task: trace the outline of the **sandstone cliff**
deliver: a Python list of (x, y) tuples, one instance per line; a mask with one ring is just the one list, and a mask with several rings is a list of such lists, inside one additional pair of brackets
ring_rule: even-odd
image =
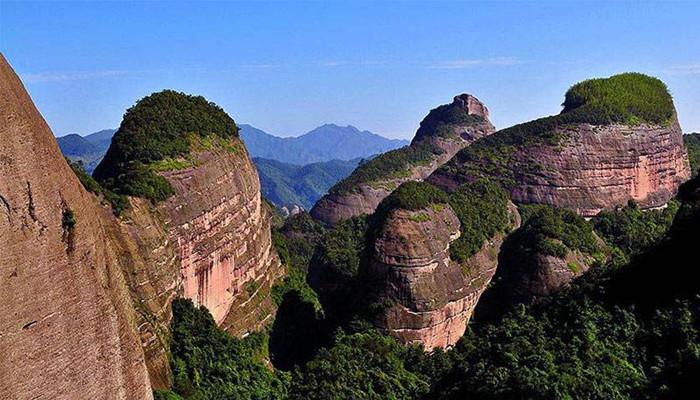
[[(237, 137), (235, 124), (223, 111), (203, 99), (165, 90), (143, 99), (128, 111), (103, 162), (96, 171), (96, 175), (107, 188), (128, 196), (129, 208), (123, 212), (113, 236), (132, 266), (128, 272), (130, 285), (142, 318), (139, 328), (146, 353), (152, 380), (157, 387), (167, 387), (167, 360), (164, 350), (171, 313), (169, 304), (175, 296), (183, 296), (208, 309), (218, 324), (231, 333), (240, 336), (262, 328), (271, 321), (274, 311), (270, 290), (275, 281), (284, 274), (284, 270), (272, 246), (269, 211), (262, 203), (258, 175), (241, 140)], [(158, 176), (145, 179), (142, 170), (132, 171), (133, 166), (143, 162), (139, 158), (144, 149), (134, 147), (134, 143), (142, 143), (141, 135), (148, 136), (150, 140), (162, 140), (158, 147), (151, 145), (148, 154), (173, 146), (178, 139), (157, 137), (164, 126), (174, 135), (173, 126), (181, 126), (185, 145), (181, 154), (158, 161), (148, 161), (147, 173), (155, 172)], [(193, 135), (192, 132), (206, 132), (219, 126), (226, 126), (226, 137)], [(224, 120), (224, 125), (190, 126), (194, 117), (204, 120)], [(168, 193), (165, 199), (148, 201), (142, 197), (160, 192)], [(163, 107), (167, 105), (164, 112), (144, 116), (150, 109)], [(121, 180), (121, 176), (135, 176), (130, 180)], [(142, 129), (143, 120), (148, 129)]]
[[(517, 209), (502, 196), (493, 196), (485, 191), (474, 190), (463, 192), (463, 196), (440, 199), (441, 195), (434, 196), (425, 203), (417, 204), (408, 198), (407, 204), (393, 197), (411, 194), (413, 198), (426, 198), (420, 191), (408, 190), (404, 184), (382, 204), (373, 218), (378, 226), (373, 238), (370, 251), (369, 275), (377, 287), (377, 301), (383, 307), (376, 319), (376, 324), (404, 343), (421, 343), (427, 350), (454, 345), (463, 334), (477, 302), (496, 271), (500, 246), (507, 231), (520, 224)], [(478, 213), (472, 213), (463, 205), (479, 196), (479, 206), (491, 203), (486, 212), (492, 211), (499, 217), (490, 221), (479, 221)], [(473, 249), (461, 254), (454, 250), (464, 247), (460, 240), (470, 242)], [(485, 227), (490, 223), (494, 224), (489, 228)]]
[(340, 221), (357, 215), (373, 213), (379, 203), (403, 182), (424, 179), (440, 166), (449, 160), (460, 150), (479, 138), (492, 134), (496, 130), (490, 122), (487, 108), (472, 95), (464, 94), (455, 97), (452, 103), (441, 106), (433, 110), (424, 118), (412, 142), (409, 146), (383, 154), (358, 167), (350, 176), (337, 184), (311, 209), (311, 216), (329, 225), (335, 225)]
[(604, 209), (625, 205), (631, 199), (646, 208), (662, 206), (673, 197), (680, 184), (690, 176), (688, 161), (674, 107), (665, 85), (658, 80), (639, 74), (622, 74), (605, 79), (586, 81), (575, 86), (567, 93), (564, 110), (560, 115), (544, 118), (503, 130), (461, 151), (448, 163), (435, 172), (428, 180), (444, 188), (454, 187), (478, 177), (489, 176), (500, 181), (509, 190), (512, 200), (519, 203), (541, 203), (571, 209), (584, 216), (592, 216)]
[(122, 272), (129, 268), (110, 245), (101, 210), (94, 197), (87, 193), (64, 160), (50, 130), (6, 60), (0, 55), (0, 233), (0, 284), (3, 288), (0, 303), (0, 399), (152, 399), (151, 388), (137, 329), (137, 316)]

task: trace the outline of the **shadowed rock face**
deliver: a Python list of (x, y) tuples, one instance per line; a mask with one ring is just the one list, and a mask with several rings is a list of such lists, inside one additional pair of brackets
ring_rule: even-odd
[[(361, 178), (363, 166), (358, 167), (353, 174), (330, 190), (329, 194), (320, 199), (310, 212), (314, 218), (328, 225), (334, 225), (343, 220), (362, 214), (372, 214), (381, 201), (402, 183), (408, 181), (423, 180), (439, 167), (449, 160), (459, 151), (481, 137), (489, 135), (496, 130), (488, 119), (489, 115), (487, 108), (477, 99), (467, 93), (455, 97), (452, 103), (438, 107), (426, 116), (411, 144), (407, 147), (390, 152), (367, 163), (373, 167), (380, 164), (386, 164), (385, 160), (389, 155), (406, 154), (420, 147), (429, 149), (430, 156), (418, 162), (409, 162), (400, 167), (400, 171), (389, 171), (385, 174), (368, 180)], [(342, 184), (352, 186), (348, 188), (339, 189)]]
[(0, 398), (15, 399), (65, 398), (76, 399), (152, 399), (151, 387), (137, 328), (137, 315), (122, 271), (129, 266), (123, 265), (119, 252), (112, 248), (107, 234), (109, 221), (101, 218), (102, 212), (94, 197), (87, 193), (64, 160), (49, 128), (34, 106), (21, 83), (4, 58), (0, 57), (0, 217), (0, 317)]
[[(498, 254), (504, 236), (500, 233), (484, 244), (480, 250), (461, 265), (449, 258), (449, 244), (460, 236), (460, 223), (450, 205), (437, 208), (428, 208), (416, 211), (397, 209), (390, 212), (382, 228), (375, 238), (370, 266), (372, 276), (380, 285), (379, 301), (387, 306), (377, 318), (377, 324), (404, 343), (420, 343), (428, 350), (439, 347), (444, 348), (454, 345), (463, 334), (476, 304), (495, 272), (498, 262)], [(509, 210), (514, 224), (519, 225), (517, 210), (511, 203)]]
[[(602, 210), (624, 205), (630, 200), (635, 200), (643, 209), (665, 205), (675, 194), (680, 184), (690, 177), (690, 170), (680, 127), (675, 115), (668, 125), (639, 124), (634, 126), (617, 124), (607, 125), (571, 124), (558, 127), (553, 134), (560, 139), (556, 145), (541, 143), (515, 149), (503, 171), (489, 168), (484, 161), (462, 160), (459, 154), (448, 164), (431, 175), (427, 181), (444, 188), (453, 188), (473, 178), (465, 167), (483, 167), (478, 174), (492, 175), (497, 179), (503, 176), (511, 176), (513, 180), (505, 185), (509, 190), (513, 201), (520, 203), (535, 203), (570, 209), (583, 216), (594, 216)], [(499, 131), (493, 137), (498, 138)]]

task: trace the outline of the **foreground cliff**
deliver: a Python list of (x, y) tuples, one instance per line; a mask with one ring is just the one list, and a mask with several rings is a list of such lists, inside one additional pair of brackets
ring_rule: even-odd
[(424, 118), (410, 146), (385, 153), (361, 165), (349, 176), (334, 186), (311, 210), (311, 216), (329, 225), (334, 225), (341, 221), (357, 215), (373, 213), (379, 203), (402, 183), (407, 181), (422, 180), (451, 158), (459, 151), (477, 139), (492, 134), (495, 130), (489, 119), (488, 109), (476, 98), (466, 93), (455, 97), (452, 103), (441, 106), (433, 110)]
[(5, 59), (0, 56), (0, 214), (0, 282), (3, 288), (0, 301), (0, 398), (15, 399), (148, 399), (153, 396), (137, 329), (137, 315), (122, 271), (128, 268), (110, 244), (101, 210), (94, 197), (87, 193), (64, 160), (50, 130)]
[(644, 208), (662, 206), (675, 195), (679, 185), (690, 177), (687, 155), (683, 146), (682, 134), (670, 94), (662, 81), (640, 74), (628, 73), (607, 78), (585, 81), (574, 86), (567, 92), (562, 113), (505, 129), (461, 151), (448, 163), (433, 173), (429, 181), (444, 188), (455, 187), (467, 181), (486, 176), (499, 180), (508, 190), (514, 202), (544, 204), (571, 209), (584, 216), (593, 216), (602, 210), (624, 205), (631, 199)]
[[(236, 124), (223, 110), (202, 98), (171, 91), (163, 91), (144, 98), (128, 111), (103, 161), (96, 169), (95, 176), (107, 190), (128, 199), (130, 207), (122, 213), (122, 219), (131, 224), (130, 234), (134, 240), (144, 244), (147, 264), (164, 272), (160, 281), (170, 279), (169, 286), (176, 287), (179, 294), (208, 309), (217, 323), (233, 334), (240, 335), (259, 329), (272, 319), (274, 307), (269, 295), (272, 284), (284, 271), (271, 243), (270, 230), (270, 216), (262, 201), (257, 173), (238, 134)], [(154, 304), (156, 315), (164, 314), (157, 307), (167, 307), (169, 301), (164, 299)], [(159, 291), (161, 299), (166, 292)]]
[(421, 343), (426, 349), (453, 346), (463, 334), (477, 302), (496, 271), (499, 250), (505, 234), (520, 223), (516, 208), (507, 200), (506, 194), (491, 183), (483, 182), (467, 185), (450, 194), (445, 193), (425, 183), (408, 182), (402, 185), (383, 202), (372, 217), (374, 226), (371, 240), (369, 274), (376, 287), (376, 300), (382, 309), (376, 317), (376, 324), (404, 343)]

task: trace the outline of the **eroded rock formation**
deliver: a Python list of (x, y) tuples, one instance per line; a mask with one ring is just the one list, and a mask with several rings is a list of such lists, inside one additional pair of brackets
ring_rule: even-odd
[[(475, 145), (461, 151), (449, 162), (430, 176), (428, 181), (444, 188), (451, 188), (484, 175), (501, 181), (515, 202), (546, 204), (573, 210), (583, 216), (593, 216), (602, 210), (625, 205), (631, 199), (644, 208), (662, 206), (674, 196), (680, 184), (691, 176), (681, 130), (670, 96), (660, 81), (638, 74), (624, 74), (597, 81), (606, 82), (630, 77), (642, 81), (641, 85), (657, 85), (661, 88), (658, 102), (667, 102), (663, 116), (647, 122), (641, 118), (652, 112), (626, 115), (616, 118), (634, 121), (630, 123), (615, 122), (614, 108), (603, 103), (608, 99), (592, 101), (564, 111), (559, 115), (540, 119), (500, 131)], [(630, 94), (619, 94), (631, 98), (638, 94), (640, 82), (633, 82)], [(623, 106), (633, 110), (640, 107), (631, 101)], [(603, 105), (603, 110), (595, 109), (599, 103)], [(654, 99), (649, 99), (648, 104), (654, 104)]]
[[(463, 334), (479, 298), (488, 285), (496, 270), (499, 250), (505, 234), (499, 232), (483, 244), (480, 250), (461, 263), (450, 258), (450, 244), (460, 237), (460, 221), (450, 205), (433, 206), (418, 210), (395, 209), (389, 212), (373, 244), (370, 266), (372, 276), (379, 282), (379, 302), (386, 305), (377, 319), (377, 324), (404, 343), (420, 343), (428, 350), (439, 347), (444, 348), (455, 344)], [(520, 225), (517, 210), (513, 205), (508, 205), (512, 225)]]
[(112, 248), (105, 225), (110, 223), (101, 218), (102, 211), (94, 197), (86, 192), (63, 158), (50, 130), (6, 60), (0, 55), (0, 282), (3, 289), (0, 296), (0, 398), (15, 399), (152, 399), (151, 387), (137, 328), (137, 316), (123, 272), (130, 267), (123, 264), (119, 252)]
[(379, 203), (403, 182), (415, 180), (423, 180), (440, 166), (449, 160), (459, 151), (481, 137), (489, 135), (496, 130), (489, 120), (488, 110), (478, 99), (466, 93), (455, 97), (452, 103), (441, 106), (431, 111), (423, 120), (412, 142), (409, 146), (386, 153), (360, 166), (347, 178), (335, 185), (326, 196), (320, 199), (310, 212), (314, 218), (328, 225), (334, 225), (341, 221), (357, 215), (373, 213)]
[(172, 195), (157, 204), (138, 197), (128, 197), (129, 208), (118, 219), (97, 196), (87, 193), (63, 158), (51, 132), (10, 67), (0, 59), (0, 207), (0, 281), (4, 287), (0, 305), (0, 397), (23, 399), (56, 398), (85, 399), (152, 399), (151, 387), (164, 388), (170, 385), (168, 342), (172, 299), (181, 295), (209, 308), (218, 324), (237, 336), (261, 328), (270, 321), (274, 311), (269, 289), (284, 270), (271, 244), (269, 210), (262, 202), (257, 174), (240, 138), (205, 142), (187, 154), (187, 167), (159, 172), (172, 186)]

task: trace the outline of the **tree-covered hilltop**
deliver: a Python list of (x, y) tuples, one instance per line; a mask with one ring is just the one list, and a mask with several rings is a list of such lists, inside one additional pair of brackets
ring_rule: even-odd
[(482, 177), (491, 177), (500, 181), (506, 188), (514, 185), (520, 175), (537, 174), (541, 166), (537, 159), (522, 155), (526, 159), (515, 159), (516, 152), (531, 146), (547, 146), (556, 147), (562, 138), (562, 130), (566, 125), (584, 123), (598, 125), (606, 125), (616, 123), (634, 125), (645, 123), (659, 125), (668, 125), (676, 113), (672, 98), (664, 83), (658, 79), (639, 73), (625, 73), (606, 78), (583, 81), (571, 87), (565, 95), (564, 108), (560, 114), (538, 119), (510, 127), (478, 140), (470, 146), (463, 149), (449, 162), (440, 167), (436, 175), (447, 174), (460, 181)]
[(172, 194), (172, 188), (165, 178), (157, 174), (160, 171), (183, 168), (192, 164), (186, 159), (193, 147), (199, 145), (207, 148), (219, 142), (224, 146), (230, 146), (230, 140), (238, 136), (238, 129), (233, 119), (224, 112), (220, 107), (200, 96), (193, 96), (171, 90), (165, 90), (150, 95), (140, 100), (132, 107), (127, 110), (119, 128), (112, 139), (112, 143), (103, 160), (94, 171), (95, 178), (107, 189), (121, 195), (128, 195), (146, 198), (154, 202), (164, 200)]

